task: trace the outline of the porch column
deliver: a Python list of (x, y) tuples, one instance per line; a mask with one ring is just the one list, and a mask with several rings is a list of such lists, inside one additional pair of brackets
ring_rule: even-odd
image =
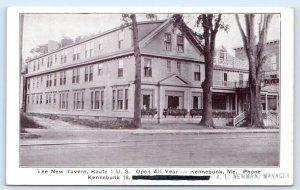
[(160, 101), (161, 103), (160, 99), (161, 99), (160, 95), (161, 91), (160, 93), (161, 89), (161, 87), (159, 81), (158, 84), (158, 88), (157, 103), (157, 111), (158, 117), (157, 118), (158, 122), (157, 120), (158, 124), (160, 124), (160, 113), (161, 115), (160, 110)]
[(279, 102), (278, 98), (279, 100), (279, 95), (277, 95), (276, 98), (276, 110), (277, 114), (279, 110), (278, 107), (279, 109), (279, 104), (278, 100)]
[(265, 109), (267, 115), (268, 113), (268, 97), (266, 92), (265, 97)]
[(235, 92), (235, 110), (236, 116), (238, 113), (238, 103), (237, 94)]

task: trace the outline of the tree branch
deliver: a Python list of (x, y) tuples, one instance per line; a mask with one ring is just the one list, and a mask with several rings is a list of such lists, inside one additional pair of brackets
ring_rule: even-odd
[(247, 38), (243, 29), (240, 23), (239, 17), (236, 13), (235, 15), (238, 26), (239, 29), (242, 36), (243, 42), (244, 42), (244, 46), (245, 50), (248, 49), (247, 46)]
[(183, 20), (182, 15), (178, 14), (174, 14), (172, 17), (172, 21), (174, 26), (178, 28), (181, 32), (191, 43), (195, 45), (198, 50), (203, 54), (205, 53), (203, 46), (201, 44), (201, 39), (198, 38), (194, 33), (186, 24)]

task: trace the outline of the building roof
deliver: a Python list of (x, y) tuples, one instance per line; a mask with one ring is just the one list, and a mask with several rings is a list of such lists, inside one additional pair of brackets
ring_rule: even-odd
[[(25, 62), (29, 62), (40, 58), (51, 54), (68, 48), (81, 44), (86, 42), (97, 38), (113, 32), (131, 26), (131, 24), (127, 24), (129, 25), (122, 25), (106, 31), (104, 32), (102, 32), (96, 35), (94, 35), (83, 40), (72, 44), (55, 50), (41, 55), (31, 59)], [(136, 24), (141, 25), (148, 24), (159, 23), (163, 23), (167, 20), (165, 18), (165, 20), (147, 21), (139, 22)], [(142, 38), (141, 40), (143, 40)]]
[[(281, 41), (277, 39), (276, 40), (272, 40), (265, 43), (267, 46), (270, 45), (277, 44)], [(236, 50), (234, 51), (238, 50), (242, 50), (245, 48), (242, 46), (238, 46), (232, 49)]]

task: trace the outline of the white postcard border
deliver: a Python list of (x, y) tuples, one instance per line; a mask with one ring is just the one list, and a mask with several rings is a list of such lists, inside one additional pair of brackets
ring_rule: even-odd
[[(10, 7), (7, 11), (7, 98), (6, 108), (7, 119), (6, 136), (7, 140), (6, 151), (6, 182), (10, 185), (293, 185), (293, 126), (294, 120), (293, 116), (294, 96), (294, 50), (290, 48), (294, 46), (294, 14), (292, 8), (268, 7)], [(145, 13), (153, 12), (158, 13), (174, 12), (183, 13), (211, 12), (216, 13), (220, 12), (225, 13), (281, 13), (281, 90), (280, 101), (281, 105), (280, 136), (280, 167), (276, 168), (248, 168), (254, 170), (257, 169), (267, 173), (288, 173), (290, 177), (286, 178), (251, 180), (242, 179), (238, 180), (220, 180), (198, 181), (148, 181), (140, 180), (132, 181), (123, 180), (91, 181), (81, 175), (40, 175), (36, 170), (44, 168), (19, 168), (19, 100), (19, 81), (19, 13), (120, 13), (124, 12)], [(124, 168), (120, 168), (124, 172), (129, 169), (130, 174), (136, 173), (136, 168)], [(229, 169), (240, 171), (247, 168), (225, 168), (219, 167), (226, 172)], [(205, 170), (215, 170), (218, 168), (198, 168)], [(178, 170), (189, 170), (194, 168), (178, 168)], [(117, 168), (104, 168), (108, 170), (114, 170)], [(44, 170), (50, 170), (51, 168), (47, 168)], [(58, 170), (60, 168), (52, 168)], [(153, 170), (160, 168), (152, 168)], [(61, 169), (66, 171), (66, 168)]]

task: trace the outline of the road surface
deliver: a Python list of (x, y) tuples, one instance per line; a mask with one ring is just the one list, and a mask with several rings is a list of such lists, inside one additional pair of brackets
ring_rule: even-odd
[(117, 130), (113, 132), (101, 132), (101, 136), (110, 136), (119, 135), (115, 141), (104, 141), (100, 141), (54, 144), (50, 145), (40, 144), (20, 146), (20, 167), (121, 167), (170, 167), (175, 166), (179, 167), (230, 166), (279, 166), (279, 133), (240, 133), (236, 134), (232, 133), (224, 134), (134, 134), (130, 132), (125, 133), (121, 133)]

